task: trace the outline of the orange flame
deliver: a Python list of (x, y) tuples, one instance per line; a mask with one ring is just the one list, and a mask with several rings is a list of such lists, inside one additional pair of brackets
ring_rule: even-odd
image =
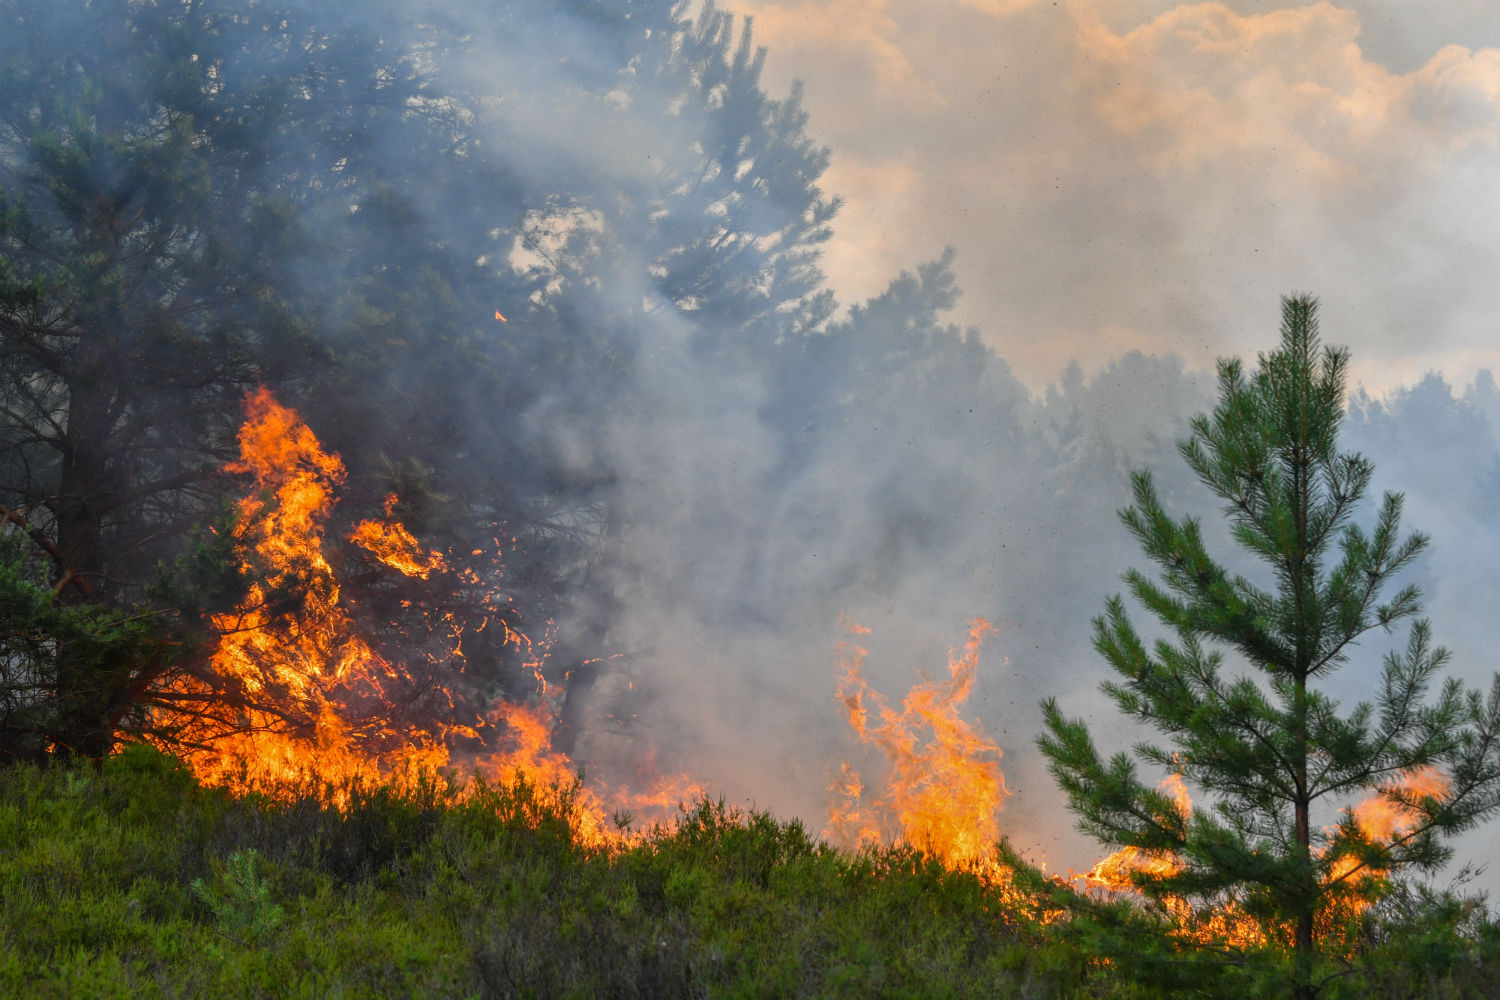
[[(1404, 773), (1355, 806), (1350, 811), (1364, 836), (1374, 843), (1391, 843), (1405, 834), (1420, 818), (1415, 811), (1393, 797), (1398, 794), (1419, 799), (1426, 797), (1442, 798), (1452, 789), (1448, 778), (1435, 767), (1428, 765)], [(1345, 855), (1334, 864), (1329, 876), (1332, 881), (1348, 878), (1361, 870), (1361, 864), (1355, 857)], [(1384, 873), (1368, 869), (1359, 877), (1361, 881), (1377, 877)]]
[[(1407, 832), (1419, 817), (1414, 811), (1391, 796), (1440, 797), (1451, 789), (1447, 777), (1430, 765), (1403, 774), (1349, 810), (1364, 836), (1374, 843), (1390, 843)], [(1195, 914), (1186, 900), (1168, 896), (1164, 901), (1165, 908), (1183, 923), (1182, 933), (1199, 940), (1224, 940), (1244, 947), (1265, 943), (1266, 931), (1232, 904), (1205, 915)], [(1180, 859), (1169, 855), (1151, 855), (1132, 847), (1124, 847), (1096, 863), (1088, 872), (1072, 877), (1089, 889), (1099, 889), (1110, 893), (1135, 892), (1134, 872), (1171, 876), (1180, 869)], [(1192, 800), (1179, 774), (1173, 774), (1163, 781), (1159, 789), (1171, 795), (1184, 818), (1191, 816)], [(1346, 855), (1333, 864), (1326, 879), (1330, 884), (1349, 878), (1360, 870), (1361, 864), (1355, 857)], [(1370, 905), (1366, 900), (1354, 898), (1342, 904), (1350, 917), (1356, 915)], [(1378, 869), (1366, 868), (1359, 880), (1366, 881), (1385, 874)]]
[[(1088, 872), (1074, 878), (1083, 882), (1086, 888), (1102, 889), (1112, 892), (1133, 891), (1135, 887), (1131, 874), (1137, 871), (1155, 875), (1171, 875), (1179, 869), (1177, 860), (1169, 856), (1153, 855), (1134, 847), (1127, 846), (1100, 860)], [(1185, 820), (1191, 815), (1192, 805), (1191, 797), (1180, 774), (1171, 774), (1159, 786), (1159, 790), (1169, 795)]]
[(400, 522), (392, 520), (399, 499), (396, 494), (389, 494), (385, 502), (386, 521), (364, 520), (355, 525), (349, 540), (371, 552), (383, 564), (407, 576), (427, 580), (435, 570), (447, 569), (442, 554), (434, 550), (423, 552), (418, 542)]
[[(830, 789), (840, 801), (831, 807), (827, 837), (846, 846), (905, 840), (952, 865), (973, 866), (989, 859), (1000, 834), (998, 812), (1007, 793), (999, 763), (1001, 750), (960, 717), (958, 709), (972, 691), (982, 639), (995, 630), (981, 617), (971, 623), (969, 637), (960, 655), (950, 655), (947, 679), (916, 685), (906, 697), (899, 713), (880, 694), (870, 689), (861, 672), (868, 650), (848, 640), (839, 645), (839, 697), (860, 740), (881, 748), (891, 771), (880, 797), (867, 802), (861, 777), (847, 761)], [(851, 626), (855, 635), (868, 635), (868, 628)]]
[[(324, 527), (346, 473), (338, 456), (325, 452), (299, 416), (261, 388), (246, 399), (247, 418), (239, 434), (240, 458), (226, 470), (251, 477), (252, 487), (236, 508), (241, 569), (253, 582), (237, 611), (212, 619), (219, 638), (210, 676), (183, 678), (164, 696), (223, 710), (203, 713), (178, 736), (197, 748), (186, 755), (188, 766), (206, 783), (272, 792), (309, 776), (332, 785), (351, 779), (403, 780), (417, 773), (460, 765), (478, 775), (509, 781), (520, 779), (564, 805), (580, 844), (615, 848), (626, 841), (601, 795), (581, 785), (571, 760), (552, 749), (549, 712), (560, 692), (535, 707), (504, 703), (468, 723), (440, 718), (399, 726), (380, 713), (415, 683), (407, 668), (380, 655), (359, 635), (341, 600), (340, 582), (324, 550)], [(441, 552), (425, 549), (395, 517), (396, 497), (389, 496), (383, 521), (362, 521), (348, 538), (393, 570), (423, 581), (454, 571)], [(537, 644), (495, 617), (539, 683), (550, 635)], [(446, 661), (461, 668), (464, 627), (449, 611), (440, 617), (452, 644)], [(456, 738), (476, 745), (504, 743), (471, 759), (455, 760), (451, 746)], [(650, 811), (652, 799), (631, 799), (623, 789), (615, 794), (616, 807)], [(476, 633), (507, 600), (487, 594)], [(465, 585), (480, 583), (472, 569), (457, 575)]]
[(323, 549), (324, 524), (346, 472), (338, 456), (325, 452), (300, 417), (260, 388), (246, 400), (247, 418), (239, 433), (240, 459), (226, 470), (251, 476), (253, 489), (237, 506), (236, 538), (244, 553), (240, 568), (254, 581), (238, 610), (212, 619), (220, 641), (211, 661), (218, 683), (240, 687), (249, 695), (232, 732), (216, 736), (188, 762), (205, 781), (230, 784), (268, 784), (312, 773), (328, 781), (390, 774), (407, 767), (443, 767), (448, 761), (438, 733), (394, 734), (356, 719), (347, 704), (363, 697), (378, 699), (398, 671), (356, 634), (340, 601), (342, 589)]

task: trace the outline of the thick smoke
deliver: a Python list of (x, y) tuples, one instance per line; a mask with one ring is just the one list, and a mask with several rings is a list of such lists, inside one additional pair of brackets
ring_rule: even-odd
[[(1018, 840), (1038, 847), (1055, 867), (1087, 864), (1097, 850), (1077, 836), (1033, 745), (1039, 699), (1056, 694), (1069, 709), (1089, 713), (1118, 746), (1130, 741), (1096, 690), (1104, 669), (1090, 647), (1089, 622), (1126, 568), (1141, 563), (1113, 512), (1127, 500), (1127, 470), (1152, 468), (1178, 510), (1214, 519), (1213, 502), (1189, 480), (1174, 448), (1188, 417), (1210, 405), (1212, 380), (1172, 357), (1132, 353), (1066, 370), (1040, 398), (1013, 375), (1003, 356), (1011, 330), (964, 331), (944, 324), (959, 299), (947, 259), (891, 281), (889, 288), (790, 352), (767, 350), (747, 356), (701, 350), (702, 322), (668, 302), (647, 310), (629, 361), (640, 403), (624, 413), (612, 405), (559, 431), (558, 446), (588, 468), (606, 468), (615, 486), (610, 558), (600, 572), (615, 607), (604, 646), (623, 656), (590, 694), (591, 722), (575, 748), (585, 766), (605, 769), (649, 746), (662, 766), (687, 769), (727, 795), (822, 823), (824, 792), (841, 756), (855, 754), (833, 700), (832, 651), (849, 619), (872, 628), (870, 671), (877, 687), (898, 698), (921, 673), (935, 674), (970, 616), (984, 615), (1003, 625), (986, 647), (975, 709), (1002, 744), (1012, 799), (1002, 825)], [(1377, 486), (1409, 492), (1408, 525), (1435, 535), (1424, 582), (1438, 633), (1455, 649), (1454, 671), (1474, 685), (1488, 678), (1481, 623), (1497, 589), (1493, 564), (1496, 433), (1480, 416), (1488, 383), (1483, 376), (1461, 401), (1429, 385), (1377, 399), (1357, 396), (1348, 443), (1372, 455), (1382, 473)], [(1468, 452), (1406, 476), (1402, 456), (1429, 435), (1463, 441)], [(1260, 347), (1274, 346), (1276, 302), (1235, 322), (1260, 329)], [(1347, 676), (1349, 700), (1363, 691), (1358, 675), (1376, 669), (1381, 651), (1372, 647)], [(1428, 491), (1471, 513), (1458, 521), (1417, 494)], [(626, 286), (622, 299), (661, 302), (657, 288)], [(1445, 583), (1456, 560), (1468, 560), (1466, 584)], [(1329, 341), (1352, 340), (1330, 323)], [(1420, 414), (1409, 399), (1436, 399)], [(533, 424), (545, 437), (551, 420), (541, 416)]]
[(892, 272), (956, 244), (964, 296), (955, 319), (977, 325), (1034, 390), (1046, 384), (1074, 353), (1092, 366), (1129, 348), (1174, 353), (1206, 369), (1218, 354), (1263, 350), (1265, 302), (1291, 290), (1312, 290), (1325, 297), (1325, 318), (1350, 334), (1358, 377), (1384, 391), (1438, 368), (1462, 383), (1497, 363), (1494, 331), (1499, 203), (1493, 182), (1500, 156), (1500, 23), (1485, 0), (1416, 5), (1400, 0), (1229, 0), (1201, 3), (1165, 0), (737, 0), (772, 49), (766, 74), (779, 86), (802, 77), (819, 136), (834, 147), (828, 182), (850, 200), (826, 263), (834, 286), (853, 299), (877, 293)]
[[(315, 6), (321, 18), (347, 18), (338, 31), (410, 46), (461, 108), (467, 169), (434, 186), (399, 108), (352, 123), (384, 198), (327, 206), (326, 230), (389, 240), (388, 218), (403, 218), (414, 273), (437, 258), (494, 301), (425, 298), (426, 273), (401, 274), (399, 244), (381, 273), (394, 291), (380, 313), (319, 291), (342, 272), (307, 252), (293, 260), (295, 284), (322, 298), (320, 337), (345, 364), (377, 337), (405, 361), (364, 370), (358, 392), (305, 396), (311, 417), (357, 407), (384, 444), (360, 456), (359, 425), (334, 442), (372, 497), (403, 474), (466, 502), (489, 491), (534, 515), (533, 558), (556, 557), (557, 672), (572, 671), (567, 741), (585, 771), (617, 781), (637, 780), (642, 767), (686, 771), (729, 798), (824, 826), (826, 786), (855, 747), (834, 698), (834, 649), (851, 621), (869, 627), (871, 684), (896, 700), (923, 674), (935, 676), (975, 615), (995, 621), (970, 709), (1001, 746), (1011, 793), (1000, 825), (1057, 870), (1086, 866), (1101, 852), (1079, 836), (1033, 744), (1043, 697), (1090, 717), (1110, 747), (1130, 742), (1096, 689), (1105, 676), (1088, 627), (1129, 566), (1144, 565), (1114, 513), (1128, 501), (1128, 471), (1153, 469), (1173, 510), (1214, 520), (1217, 511), (1174, 453), (1188, 418), (1212, 404), (1213, 377), (1169, 352), (1105, 351), (1108, 324), (1074, 293), (1089, 274), (1037, 275), (1022, 249), (983, 262), (999, 278), (985, 293), (1024, 302), (974, 330), (950, 325), (961, 306), (952, 255), (869, 284), (885, 289), (838, 314), (815, 263), (834, 205), (816, 185), (827, 162), (795, 96), (765, 95), (756, 48), (711, 5), (689, 22), (680, 4), (506, 2)], [(1493, 615), (1500, 577), (1500, 394), (1488, 372), (1457, 388), (1438, 377), (1351, 401), (1346, 443), (1375, 459), (1378, 488), (1407, 492), (1407, 525), (1433, 535), (1433, 550), (1418, 570), (1438, 638), (1454, 649), (1453, 673), (1478, 686), (1493, 671)], [(406, 418), (437, 398), (452, 417), (410, 448), (426, 466), (409, 474), (379, 462), (402, 443)], [(425, 367), (456, 313), (506, 316), (463, 336), (469, 369)], [(1263, 350), (1275, 347), (1277, 303), (1271, 294), (1231, 322)], [(1030, 366), (1078, 355), (1038, 394), (1006, 362), (1011, 344)], [(1345, 672), (1339, 693), (1357, 699), (1382, 650), (1370, 647)], [(1237, 307), (1241, 296), (1203, 292), (1186, 311), (1201, 330), (1215, 322), (1202, 297)], [(1152, 295), (1152, 266), (1137, 261), (1117, 279)], [(1361, 350), (1360, 330), (1328, 320), (1325, 339)], [(1079, 348), (1031, 342), (1093, 322)], [(1328, 317), (1349, 316), (1343, 287), (1327, 289)], [(1462, 844), (1461, 856), (1495, 860), (1478, 839)], [(1090, 197), (1109, 201), (1117, 185), (1100, 176)], [(1031, 325), (1055, 306), (1059, 320)]]

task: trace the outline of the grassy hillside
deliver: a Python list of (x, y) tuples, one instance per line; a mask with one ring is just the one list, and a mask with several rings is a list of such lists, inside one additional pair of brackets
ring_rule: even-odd
[[(1149, 997), (1161, 990), (1089, 952), (1086, 920), (1039, 925), (998, 890), (902, 848), (851, 856), (815, 842), (799, 825), (701, 803), (672, 831), (657, 831), (635, 848), (610, 856), (577, 848), (556, 808), (528, 788), (483, 788), (461, 799), (437, 783), (409, 791), (346, 789), (344, 806), (333, 806), (326, 789), (275, 802), (202, 788), (169, 758), (137, 747), (110, 760), (103, 769), (0, 770), (0, 996), (31, 997), (872, 997)], [(1482, 909), (1406, 895), (1369, 934), (1370, 949), (1333, 988), (1359, 997), (1488, 996), (1500, 980), (1500, 933)], [(1254, 963), (1193, 972), (1209, 992), (1254, 990)]]

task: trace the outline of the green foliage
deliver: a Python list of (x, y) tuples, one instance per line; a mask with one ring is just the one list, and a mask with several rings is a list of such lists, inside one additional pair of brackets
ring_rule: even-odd
[[(202, 787), (172, 758), (136, 745), (93, 767), (7, 768), (0, 778), (0, 898), (0, 995), (62, 997), (78, 995), (548, 997), (1012, 996), (1114, 1000), (1218, 992), (1250, 997), (1278, 995), (1285, 955), (1276, 949), (1241, 954), (1233, 965), (1212, 967), (1162, 937), (1159, 917), (1122, 904), (1083, 899), (1014, 858), (1017, 891), (994, 887), (905, 847), (844, 854), (810, 838), (801, 825), (702, 801), (631, 849), (611, 855), (577, 846), (555, 799), (523, 784), (490, 784), (464, 789), (442, 779), (396, 788), (308, 784), (290, 797), (235, 796)], [(1379, 997), (1481, 998), (1500, 969), (1500, 928), (1483, 905), (1402, 885), (1366, 920), (1363, 957), (1329, 988)], [(1099, 941), (1118, 943), (1106, 962)]]
[(199, 877), (189, 883), (193, 894), (211, 913), (218, 931), (231, 940), (241, 944), (255, 944), (281, 926), (284, 916), (282, 908), (271, 900), (269, 883), (257, 872), (258, 855), (255, 850), (235, 851), (222, 865), (216, 865), (212, 884)]
[[(1165, 637), (1150, 642), (1134, 628), (1123, 599), (1112, 597), (1094, 623), (1095, 647), (1121, 678), (1102, 686), (1124, 714), (1162, 733), (1166, 742), (1142, 742), (1129, 754), (1101, 758), (1084, 723), (1066, 718), (1054, 700), (1044, 704), (1047, 733), (1039, 743), (1083, 828), (1105, 842), (1175, 859), (1171, 870), (1135, 872), (1136, 885), (1157, 901), (1169, 897), (1236, 910), (1259, 921), (1268, 939), (1291, 944), (1293, 993), (1308, 998), (1340, 972), (1329, 961), (1346, 944), (1343, 914), (1380, 895), (1387, 883), (1371, 875), (1432, 870), (1450, 856), (1441, 838), (1470, 827), (1500, 808), (1500, 674), (1487, 698), (1450, 679), (1428, 700), (1448, 653), (1433, 644), (1427, 622), (1415, 619), (1404, 650), (1389, 652), (1373, 700), (1345, 710), (1314, 684), (1347, 662), (1360, 639), (1419, 616), (1419, 593), (1408, 585), (1380, 604), (1381, 587), (1410, 564), (1428, 543), (1423, 535), (1401, 536), (1401, 495), (1386, 494), (1369, 531), (1352, 521), (1374, 470), (1365, 458), (1336, 449), (1348, 352), (1318, 347), (1316, 303), (1307, 297), (1283, 300), (1282, 344), (1249, 375), (1235, 359), (1219, 363), (1220, 400), (1212, 414), (1196, 417), (1179, 452), (1200, 481), (1221, 501), (1233, 542), (1269, 573), (1268, 584), (1231, 571), (1213, 558), (1199, 520), (1171, 516), (1146, 472), (1132, 475), (1133, 504), (1120, 517), (1159, 571), (1157, 579), (1135, 570), (1124, 577), (1134, 598), (1155, 617)], [(1395, 836), (1377, 840), (1361, 827), (1348, 805), (1376, 794), (1407, 817)], [(1206, 796), (1188, 810), (1137, 776), (1136, 761), (1179, 775)], [(1443, 789), (1410, 789), (1400, 782), (1428, 767), (1445, 777)]]
[[(412, 790), (307, 787), (288, 800), (231, 796), (197, 786), (169, 757), (136, 746), (108, 760), (103, 768), (11, 768), (0, 783), (0, 840), (15, 848), (0, 855), (0, 995), (415, 995), (439, 997), (960, 996), (1127, 997), (1065, 943), (1040, 934), (993, 888), (905, 848), (847, 856), (813, 840), (800, 825), (703, 801), (684, 812), (680, 829), (656, 831), (638, 846), (611, 856), (574, 844), (551, 798), (523, 785), (485, 785), (463, 791), (440, 780)], [(373, 845), (376, 858), (360, 866), (351, 859)]]

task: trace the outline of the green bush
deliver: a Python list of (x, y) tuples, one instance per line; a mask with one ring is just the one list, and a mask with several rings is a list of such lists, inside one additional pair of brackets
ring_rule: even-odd
[[(526, 785), (476, 785), (465, 793), (438, 779), (404, 788), (307, 784), (288, 796), (234, 796), (201, 787), (171, 758), (136, 747), (93, 769), (11, 767), (0, 781), (0, 997), (158, 996), (685, 997), (959, 997), (975, 995), (1103, 1000), (1154, 995), (1123, 968), (1093, 959), (1065, 924), (1047, 924), (974, 874), (950, 870), (908, 846), (846, 854), (818, 842), (799, 824), (703, 801), (685, 810), (676, 829), (654, 831), (633, 848), (610, 855), (581, 847), (567, 834), (566, 801)], [(1379, 999), (1406, 996), (1483, 997), (1500, 966), (1500, 932), (1482, 905), (1413, 890), (1373, 915), (1358, 957), (1332, 988)], [(1244, 995), (1255, 995), (1258, 974), (1247, 966), (1231, 971), (1189, 970), (1178, 978), (1235, 976)]]

